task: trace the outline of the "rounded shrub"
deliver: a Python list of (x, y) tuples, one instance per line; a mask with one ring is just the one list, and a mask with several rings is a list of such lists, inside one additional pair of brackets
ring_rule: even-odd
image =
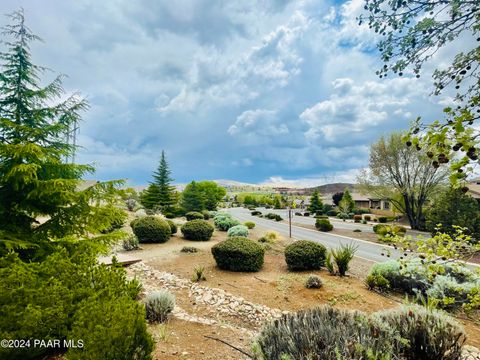
[(172, 235), (177, 233), (177, 225), (171, 220), (167, 220), (165, 221), (169, 224), (171, 231), (171, 233)]
[(248, 221), (243, 224), (249, 229), (253, 229), (254, 228), (256, 224), (254, 222)]
[(243, 237), (232, 237), (213, 246), (211, 250), (218, 267), (224, 270), (236, 271), (255, 272), (260, 270), (264, 262), (264, 248), (251, 240)]
[(203, 217), (204, 220), (209, 220), (210, 218), (210, 212), (208, 210), (204, 210), (202, 211)]
[(189, 240), (198, 241), (209, 241), (214, 231), (214, 227), (211, 224), (204, 220), (196, 219), (198, 220), (193, 220), (186, 223), (181, 227), (181, 231), (185, 239)]
[(251, 215), (254, 216), (262, 215), (262, 212), (257, 210), (255, 210), (251, 212)]
[(232, 227), (238, 225), (240, 225), (240, 222), (235, 219), (233, 219), (231, 215), (227, 213), (218, 213), (214, 218), (214, 223), (218, 230), (223, 231), (227, 231)]
[(200, 219), (204, 219), (204, 215), (202, 213), (198, 212), (189, 212), (185, 214), (185, 216), (188, 221), (193, 220)]
[(228, 230), (227, 235), (229, 237), (248, 237), (249, 231), (248, 232), (248, 227), (244, 225), (237, 225), (232, 227)]
[(321, 268), (325, 264), (326, 252), (326, 248), (321, 244), (311, 241), (301, 240), (289, 245), (285, 248), (285, 259), (289, 270), (316, 270)]
[(381, 224), (377, 224), (373, 226), (373, 230), (376, 234), (383, 235), (385, 234), (385, 231), (386, 225)]
[(362, 215), (354, 215), (354, 222), (359, 223), (362, 219)]
[(333, 228), (333, 226), (328, 219), (324, 219), (320, 218), (321, 219), (317, 219), (315, 223), (315, 227), (320, 231), (322, 231), (327, 232), (332, 230)]
[(154, 322), (165, 322), (170, 314), (173, 310), (175, 306), (175, 296), (169, 292), (164, 290), (159, 291), (151, 293), (147, 295), (144, 301), (145, 305), (146, 315), (147, 320)]
[(367, 221), (371, 221), (371, 216), (369, 215), (364, 215), (364, 220)]
[(303, 216), (308, 216), (306, 217), (310, 216), (310, 213), (309, 212), (305, 212), (304, 211)]
[(325, 213), (329, 216), (333, 216), (334, 217), (338, 215), (338, 211), (334, 210), (330, 210)]
[(305, 287), (309, 289), (322, 287), (323, 283), (320, 277), (316, 275), (309, 275), (306, 280), (305, 283)]
[(124, 250), (129, 251), (135, 250), (139, 248), (139, 242), (136, 236), (134, 235), (132, 235), (123, 240), (122, 246)]
[(163, 243), (167, 241), (171, 235), (171, 228), (167, 222), (157, 217), (153, 216), (146, 216), (136, 220), (132, 229), (134, 233), (137, 237), (140, 243)]
[(386, 223), (388, 219), (386, 219), (388, 218), (384, 216), (380, 216), (379, 218), (378, 216), (378, 222), (381, 223)]

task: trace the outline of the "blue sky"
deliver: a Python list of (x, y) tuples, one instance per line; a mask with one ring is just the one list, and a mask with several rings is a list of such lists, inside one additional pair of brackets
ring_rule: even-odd
[[(363, 10), (363, 0), (344, 1), (211, 1), (192, 0), (170, 1), (142, 0), (97, 1), (93, 0), (63, 1), (5, 0), (0, 3), (1, 13), (8, 13), (23, 6), (29, 27), (46, 42), (32, 45), (34, 62), (68, 75), (64, 85), (68, 92), (78, 91), (89, 100), (91, 108), (84, 115), (80, 130), (78, 161), (96, 164), (98, 179), (127, 178), (133, 184), (147, 184), (164, 148), (176, 182), (181, 183), (197, 179), (234, 179), (239, 181), (271, 184), (312, 185), (336, 181), (353, 181), (359, 169), (368, 166), (368, 150), (371, 142), (392, 130), (408, 128), (409, 121), (419, 115), (430, 120), (440, 117), (442, 107), (452, 100), (447, 96), (431, 97), (432, 82), (429, 73), (433, 67), (448, 63), (453, 49), (440, 51), (425, 70), (425, 75), (418, 79), (410, 77), (379, 79), (374, 71), (381, 66), (375, 47), (376, 37), (366, 26), (358, 26), (355, 17)], [(53, 78), (54, 73), (45, 73), (45, 79)]]

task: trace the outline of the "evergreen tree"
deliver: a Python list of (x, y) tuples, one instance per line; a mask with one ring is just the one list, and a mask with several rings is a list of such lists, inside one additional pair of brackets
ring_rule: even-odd
[(273, 207), (276, 209), (281, 209), (282, 207), (282, 203), (280, 197), (277, 195), (274, 200)]
[[(197, 183), (197, 186), (204, 195), (205, 197), (205, 206), (207, 210), (216, 210), (218, 202), (222, 200), (226, 194), (226, 189), (218, 185), (213, 181), (202, 181)], [(252, 205), (256, 205), (256, 200), (254, 197)], [(245, 198), (244, 202), (246, 205), (247, 198)]]
[(310, 204), (308, 208), (309, 211), (313, 213), (319, 214), (322, 212), (323, 208), (323, 204), (321, 199), (320, 199), (318, 190), (315, 190), (312, 195), (310, 199)]
[(175, 188), (170, 183), (174, 180), (170, 177), (171, 173), (168, 164), (166, 160), (164, 151), (162, 150), (160, 162), (157, 170), (153, 174), (153, 181), (145, 191), (142, 197), (142, 204), (148, 209), (155, 209), (159, 208), (164, 209), (171, 207), (175, 201), (175, 195), (174, 197)]
[[(97, 183), (81, 191), (77, 191), (81, 184), (82, 175), (93, 172), (92, 166), (66, 163), (65, 158), (72, 158), (75, 148), (64, 140), (80, 119), (80, 113), (88, 107), (87, 103), (76, 94), (61, 100), (65, 92), (62, 86), (62, 76), (58, 76), (44, 88), (40, 84), (40, 75), (46, 69), (31, 62), (29, 43), (40, 39), (25, 26), (23, 11), (10, 15), (14, 25), (5, 26), (3, 34), (12, 39), (4, 42), (7, 51), (0, 53), (1, 66), (0, 76), (0, 254), (13, 249), (26, 248), (31, 250), (22, 252), (23, 256), (30, 257), (45, 255), (54, 244), (59, 244), (63, 239), (88, 238), (102, 230), (109, 228), (112, 221), (112, 212), (108, 211), (117, 197), (113, 182), (107, 183)], [(36, 220), (40, 217), (48, 219), (41, 224)]]
[(339, 203), (339, 207), (340, 207), (342, 213), (348, 213), (352, 212), (355, 208), (355, 203), (352, 197), (348, 188), (346, 188), (343, 194), (342, 199)]
[(342, 199), (344, 193), (342, 192), (338, 192), (332, 195), (332, 200), (334, 204), (334, 205), (339, 206), (339, 204)]
[(205, 210), (205, 195), (197, 185), (196, 181), (192, 181), (191, 183), (187, 185), (182, 194), (181, 205), (185, 212), (197, 211), (200, 212)]

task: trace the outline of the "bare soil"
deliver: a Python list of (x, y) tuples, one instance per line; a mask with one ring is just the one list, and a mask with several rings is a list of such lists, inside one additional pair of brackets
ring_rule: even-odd
[[(204, 266), (206, 279), (201, 285), (222, 289), (251, 302), (282, 310), (293, 311), (326, 304), (340, 308), (355, 309), (367, 312), (373, 312), (396, 307), (403, 301), (402, 297), (386, 296), (370, 291), (365, 286), (363, 280), (372, 263), (355, 257), (348, 277), (331, 276), (327, 271), (299, 272), (289, 272), (284, 261), (283, 248), (289, 241), (281, 237), (266, 253), (264, 266), (259, 273), (239, 273), (223, 271), (217, 268), (210, 249), (215, 244), (226, 239), (226, 232), (215, 231), (211, 241), (201, 242), (189, 241), (182, 238), (180, 232), (164, 244), (142, 244), (140, 250), (128, 253), (140, 258), (148, 265), (155, 269), (172, 273), (180, 277), (191, 279), (195, 266)], [(251, 324), (247, 324), (240, 318), (231, 318), (226, 322), (225, 327), (216, 325), (206, 325), (173, 319), (166, 326), (168, 335), (166, 340), (158, 340), (158, 329), (150, 325), (151, 332), (157, 339), (154, 359), (240, 359), (245, 358), (241, 353), (218, 341), (205, 338), (204, 335), (220, 338), (247, 351), (250, 349), (251, 339), (232, 329), (229, 325), (257, 331)], [(215, 309), (197, 305), (187, 292), (177, 292), (177, 303), (190, 314), (215, 318)], [(480, 325), (468, 320), (461, 319), (469, 336), (468, 344), (480, 347)], [(309, 273), (319, 275), (324, 282), (321, 289), (305, 289), (304, 282)], [(196, 253), (184, 253), (180, 251), (184, 246), (193, 246), (200, 250)], [(251, 230), (250, 237), (256, 239), (265, 232), (258, 228)], [(347, 230), (337, 231), (339, 235), (353, 236), (351, 233), (361, 236), (374, 234), (353, 233)]]

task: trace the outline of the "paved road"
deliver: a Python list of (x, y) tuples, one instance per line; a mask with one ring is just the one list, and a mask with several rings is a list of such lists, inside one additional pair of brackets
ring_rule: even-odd
[[(384, 249), (390, 249), (393, 258), (398, 258), (402, 254), (389, 246), (382, 245), (348, 237), (321, 232), (292, 225), (292, 238), (310, 240), (322, 243), (324, 245), (331, 248), (336, 248), (341, 244), (347, 244), (351, 242), (359, 246), (356, 255), (357, 257), (374, 262), (381, 262), (388, 259), (384, 256), (380, 256)], [(256, 217), (251, 215), (249, 210), (242, 208), (229, 208), (224, 211), (231, 213), (234, 217), (243, 222), (248, 221), (253, 221), (259, 226), (276, 231), (283, 235), (288, 237), (289, 233), (288, 223), (284, 222), (276, 222), (272, 220)]]

